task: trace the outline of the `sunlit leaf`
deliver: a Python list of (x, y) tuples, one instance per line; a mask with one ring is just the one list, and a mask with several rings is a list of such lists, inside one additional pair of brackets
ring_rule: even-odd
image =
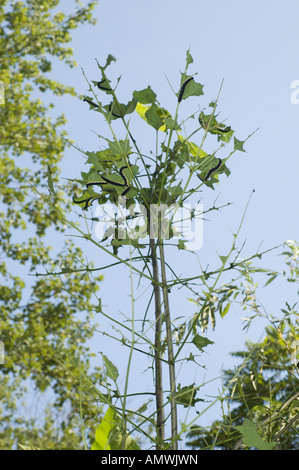
[(97, 428), (95, 434), (95, 440), (91, 447), (91, 450), (122, 450), (123, 446), (125, 450), (139, 450), (139, 447), (132, 437), (125, 431), (125, 437), (123, 435), (120, 416), (116, 412), (115, 410), (109, 407), (105, 415), (100, 424)]
[(228, 303), (225, 307), (220, 313), (222, 318), (224, 318), (224, 317), (228, 312), (230, 307), (230, 303)]

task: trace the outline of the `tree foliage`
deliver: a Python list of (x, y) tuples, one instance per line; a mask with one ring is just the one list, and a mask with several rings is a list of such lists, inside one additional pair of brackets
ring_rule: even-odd
[[(299, 443), (298, 421), (299, 417), (299, 389), (298, 385), (299, 365), (299, 341), (298, 302), (292, 303), (287, 301), (279, 313), (266, 314), (262, 309), (254, 288), (243, 304), (253, 310), (253, 316), (266, 316), (269, 323), (265, 331), (265, 335), (262, 341), (255, 343), (247, 341), (245, 350), (231, 353), (241, 361), (235, 368), (241, 372), (236, 375), (236, 370), (227, 370), (223, 371), (225, 393), (223, 397), (222, 417), (212, 423), (211, 427), (205, 428), (198, 426), (193, 426), (188, 435), (187, 446), (196, 449), (219, 449), (226, 450), (244, 448), (256, 448), (263, 450), (274, 448), (278, 450), (297, 450)], [(298, 297), (298, 291), (299, 273), (298, 244), (292, 241), (286, 241), (287, 250), (282, 253), (286, 256), (286, 269), (281, 273), (275, 272), (268, 278), (274, 280), (279, 279), (281, 293), (284, 279), (295, 287), (295, 296)], [(252, 278), (248, 276), (251, 285), (255, 284)]]
[[(67, 274), (59, 281), (51, 277), (40, 278), (31, 276), (38, 267), (61, 269), (66, 266), (82, 267), (84, 260), (83, 252), (70, 240), (52, 247), (49, 229), (63, 233), (66, 228), (54, 212), (38, 198), (31, 187), (37, 187), (46, 197), (50, 197), (46, 176), (50, 176), (56, 191), (51, 195), (64, 213), (70, 209), (69, 197), (70, 185), (58, 183), (60, 164), (66, 148), (65, 116), (55, 114), (55, 103), (59, 96), (66, 95), (77, 97), (74, 88), (50, 78), (56, 59), (71, 67), (76, 65), (70, 45), (73, 30), (87, 23), (95, 24), (91, 13), (97, 2), (91, 1), (84, 6), (78, 6), (78, 2), (67, 2), (73, 11), (67, 14), (60, 10), (58, 0), (32, 0), (11, 2), (3, 0), (0, 6), (0, 49), (1, 53), (0, 76), (4, 93), (4, 102), (0, 107), (0, 138), (1, 148), (0, 171), (0, 239), (1, 252), (0, 271), (0, 337), (5, 349), (5, 364), (1, 365), (1, 416), (0, 439), (2, 449), (15, 447), (17, 441), (30, 443), (34, 446), (51, 447), (58, 441), (60, 447), (77, 447), (82, 440), (80, 425), (79, 392), (80, 374), (72, 362), (79, 357), (90, 369), (90, 354), (86, 343), (91, 335), (90, 325), (92, 316), (90, 301), (99, 279), (89, 279), (78, 274)], [(22, 399), (32, 388), (35, 395), (42, 391), (48, 394), (50, 406), (45, 416), (45, 423), (34, 418), (34, 413), (28, 415), (19, 411)], [(92, 419), (97, 413), (96, 406), (89, 404), (85, 407), (86, 419)], [(95, 371), (97, 378), (100, 371)]]

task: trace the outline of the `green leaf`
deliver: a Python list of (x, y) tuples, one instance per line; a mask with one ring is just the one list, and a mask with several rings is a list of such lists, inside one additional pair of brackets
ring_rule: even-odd
[(230, 306), (230, 301), (225, 307), (223, 311), (221, 312), (220, 313), (222, 318), (224, 318), (224, 316), (228, 313)]
[(103, 71), (112, 63), (110, 62), (116, 62), (117, 59), (112, 55), (110, 54), (108, 54), (105, 65), (103, 66), (99, 66), (101, 65), (97, 62), (99, 68)]
[(185, 386), (181, 388), (181, 384), (178, 384), (177, 391), (174, 397), (177, 404), (183, 405), (186, 409), (186, 407), (194, 406), (197, 402), (202, 401), (204, 401), (201, 399), (197, 399), (195, 398), (197, 391), (197, 387), (195, 387), (195, 384), (189, 385), (190, 386)]
[(209, 114), (205, 114), (204, 112), (201, 112), (198, 118), (200, 124), (203, 129), (213, 135), (217, 135), (218, 141), (229, 142), (231, 138), (234, 133), (230, 126), (227, 126), (223, 123), (217, 121), (216, 117), (213, 113)]
[(137, 102), (134, 97), (134, 99), (130, 101), (126, 104), (120, 103), (114, 99), (109, 105), (105, 105), (103, 108), (107, 111), (107, 118), (112, 120), (116, 119), (123, 118), (125, 115), (130, 114), (135, 110)]
[(164, 122), (163, 118), (160, 116), (158, 112), (159, 108), (156, 104), (152, 104), (150, 108), (145, 112), (145, 117), (149, 125), (150, 125), (156, 129), (157, 130), (158, 130), (163, 126)]
[(271, 276), (265, 284), (264, 287), (268, 285), (276, 279), (278, 275), (278, 273), (275, 273), (272, 277)]
[(139, 243), (139, 238), (130, 238), (128, 234), (126, 233), (125, 233), (122, 238), (113, 238), (111, 242), (111, 245), (114, 247), (118, 248), (122, 246), (131, 246), (137, 248), (145, 248), (146, 246), (145, 244)]
[(209, 345), (210, 344), (214, 344), (214, 342), (209, 340), (208, 338), (201, 336), (197, 334), (196, 334), (193, 339), (192, 342), (200, 351), (203, 351), (203, 348)]
[(55, 193), (52, 177), (51, 175), (52, 173), (50, 166), (48, 164), (47, 169), (48, 186), (48, 187), (51, 194), (54, 194)]
[[(120, 430), (122, 429), (120, 416), (110, 407), (109, 407), (103, 419), (100, 424), (97, 428), (95, 434), (95, 440), (92, 445), (91, 450), (122, 450), (123, 439), (123, 435)], [(124, 444), (124, 450), (139, 450), (139, 446), (137, 444), (127, 432), (126, 432)]]
[(97, 428), (95, 434), (95, 440), (92, 445), (91, 450), (111, 450), (109, 442), (109, 437), (112, 430), (115, 426), (114, 417), (115, 413), (113, 409), (109, 408), (100, 424)]
[(165, 132), (169, 129), (181, 130), (177, 122), (173, 120), (171, 114), (166, 109), (158, 107), (154, 102), (151, 106), (147, 106), (139, 101), (136, 106), (136, 110), (139, 115), (150, 125), (156, 129)]
[(243, 436), (243, 440), (244, 444), (248, 447), (254, 447), (260, 450), (272, 450), (276, 446), (276, 442), (268, 442), (264, 441), (258, 433), (255, 426), (253, 422), (248, 419), (244, 419), (243, 423), (239, 426), (234, 426)]
[(185, 242), (186, 241), (184, 241), (180, 239), (179, 238), (178, 245), (178, 249), (180, 250), (184, 250), (186, 249)]
[(218, 255), (220, 259), (223, 264), (224, 265), (225, 265), (229, 257), (229, 255), (225, 256)]
[(151, 104), (155, 102), (157, 96), (155, 92), (152, 90), (150, 86), (149, 85), (146, 89), (138, 91), (134, 91), (133, 94), (133, 96), (139, 103), (144, 104)]
[(103, 168), (103, 163), (110, 162), (114, 159), (118, 158), (117, 157), (117, 156), (113, 150), (109, 149), (93, 152), (91, 151), (86, 151), (85, 153), (88, 158), (86, 161), (86, 164), (92, 164), (96, 170), (102, 170)]
[(189, 48), (186, 53), (186, 60), (187, 68), (192, 62), (193, 64), (193, 58), (191, 54)]
[(131, 153), (131, 149), (130, 144), (128, 139), (125, 140), (109, 141), (108, 140), (109, 145), (109, 149), (112, 155), (117, 158), (119, 157), (124, 158), (128, 157)]
[(116, 367), (104, 354), (103, 356), (104, 364), (106, 369), (106, 373), (108, 377), (112, 379), (114, 381), (116, 381), (119, 375), (118, 371)]
[(238, 140), (235, 136), (234, 139), (234, 150), (243, 151), (241, 152), (246, 152), (243, 147), (245, 142), (246, 141), (242, 141)]
[(180, 101), (181, 101), (190, 97), (191, 96), (200, 96), (204, 94), (203, 91), (203, 85), (195, 81), (192, 76), (188, 76), (183, 73), (181, 75), (181, 82), (180, 89), (177, 95), (179, 100)]
[(93, 84), (100, 90), (104, 92), (109, 95), (113, 95), (113, 89), (111, 88), (110, 81), (106, 78), (103, 79), (99, 81), (92, 81)]

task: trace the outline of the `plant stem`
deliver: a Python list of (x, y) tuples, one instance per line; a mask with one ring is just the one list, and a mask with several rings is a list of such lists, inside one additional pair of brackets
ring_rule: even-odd
[(150, 241), (153, 275), (154, 282), (153, 283), (155, 302), (155, 378), (155, 390), (156, 402), (157, 420), (156, 419), (157, 426), (157, 442), (156, 449), (159, 450), (163, 444), (165, 438), (164, 427), (164, 420), (163, 393), (162, 368), (161, 353), (161, 303), (158, 266), (155, 240), (151, 238)]
[(176, 387), (175, 366), (173, 350), (172, 335), (172, 330), (168, 297), (168, 289), (166, 277), (165, 261), (163, 241), (159, 238), (159, 247), (161, 267), (162, 289), (163, 294), (164, 310), (166, 326), (168, 357), (169, 376), (170, 384), (170, 394), (171, 416), (171, 426), (172, 446), (172, 450), (177, 450), (177, 437), (178, 433), (177, 422), (177, 407), (175, 395), (176, 395)]
[(126, 375), (124, 392), (123, 403), (123, 413), (122, 420), (123, 424), (122, 439), (122, 450), (125, 449), (127, 433), (127, 428), (126, 407), (127, 395), (129, 379), (133, 353), (134, 349), (135, 339), (135, 312), (134, 297), (133, 280), (132, 263), (131, 254), (132, 256), (131, 245), (130, 248), (130, 267), (131, 265), (130, 273), (131, 295), (131, 304), (132, 308), (131, 327), (132, 334), (130, 351), (128, 361)]

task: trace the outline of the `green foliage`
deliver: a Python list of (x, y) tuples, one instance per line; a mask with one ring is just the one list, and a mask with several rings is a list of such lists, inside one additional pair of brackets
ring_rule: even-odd
[[(0, 42), (1, 56), (0, 73), (4, 88), (5, 103), (0, 106), (0, 136), (1, 148), (0, 171), (0, 239), (1, 251), (0, 278), (0, 338), (5, 346), (5, 364), (0, 366), (1, 419), (0, 436), (1, 449), (15, 448), (17, 442), (36, 448), (79, 448), (82, 444), (82, 432), (80, 422), (79, 389), (80, 375), (70, 359), (79, 356), (89, 370), (91, 357), (87, 344), (91, 336), (90, 324), (93, 314), (91, 306), (92, 292), (96, 292), (99, 280), (81, 276), (78, 272), (66, 273), (60, 280), (51, 276), (33, 278), (33, 273), (44, 266), (53, 271), (72, 266), (74, 270), (80, 269), (85, 261), (82, 252), (71, 240), (51, 248), (48, 237), (49, 229), (64, 233), (66, 227), (62, 218), (70, 209), (69, 194), (73, 187), (59, 182), (59, 166), (66, 148), (65, 115), (55, 116), (53, 100), (63, 95), (77, 96), (73, 88), (49, 77), (57, 58), (69, 67), (75, 66), (70, 45), (73, 30), (86, 23), (93, 24), (92, 11), (97, 2), (92, 1), (68, 14), (59, 11), (59, 0), (43, 1), (27, 0), (14, 2), (2, 1), (0, 9)], [(44, 392), (50, 405), (46, 414), (41, 410), (44, 422), (16, 411), (26, 396), (26, 386), (30, 385), (37, 395)], [(99, 413), (93, 398), (84, 405), (86, 424)], [(45, 204), (32, 190), (33, 186), (39, 190), (51, 205)], [(100, 378), (100, 370), (94, 370), (95, 377)], [(56, 207), (60, 207), (60, 218), (56, 211)], [(68, 2), (75, 6), (79, 2)]]
[[(265, 269), (257, 269), (247, 266), (247, 274), (243, 273), (244, 286), (235, 287), (235, 293), (243, 297), (243, 308), (252, 310), (252, 318), (248, 318), (249, 325), (258, 316), (266, 317), (269, 322), (264, 339), (259, 343), (246, 342), (246, 350), (232, 353), (233, 356), (241, 361), (235, 370), (225, 370), (223, 374), (224, 378), (224, 391), (222, 397), (222, 418), (213, 422), (210, 428), (205, 429), (194, 425), (188, 434), (187, 445), (195, 449), (223, 449), (256, 448), (260, 450), (297, 450), (299, 441), (298, 428), (297, 424), (299, 415), (298, 388), (298, 337), (299, 333), (298, 318), (298, 301), (292, 307), (286, 302), (287, 308), (282, 308), (280, 314), (267, 315), (256, 298), (256, 290), (257, 284), (252, 276), (261, 272), (272, 280), (273, 275)], [(286, 258), (286, 264), (291, 275), (288, 277), (286, 269), (281, 273), (276, 273), (275, 278), (280, 278), (280, 290), (284, 279), (293, 284), (298, 282), (298, 272), (296, 268), (298, 264), (298, 244), (293, 241), (287, 241), (284, 245), (290, 249), (282, 253)], [(266, 282), (263, 287), (270, 284)]]
[(246, 446), (250, 448), (253, 447), (259, 450), (273, 450), (277, 444), (274, 442), (266, 443), (259, 435), (256, 430), (254, 423), (247, 419), (245, 419), (241, 426), (236, 426), (236, 428), (243, 436), (243, 441)]
[[(217, 106), (217, 100), (210, 104), (211, 114), (200, 113), (198, 120), (200, 125), (190, 135), (198, 134), (201, 143), (196, 144), (181, 134), (184, 122), (179, 122), (179, 109), (181, 102), (189, 97), (203, 96), (203, 86), (186, 74), (188, 67), (193, 61), (191, 54), (187, 51), (186, 69), (181, 78), (180, 88), (177, 94), (177, 104), (174, 116), (157, 102), (157, 94), (149, 87), (141, 90), (133, 91), (131, 99), (125, 104), (120, 103), (115, 93), (119, 80), (114, 87), (107, 75), (107, 67), (116, 59), (109, 54), (105, 66), (98, 65), (100, 72), (99, 79), (89, 82), (89, 94), (82, 99), (90, 104), (90, 109), (103, 115), (114, 137), (112, 141), (101, 135), (100, 137), (108, 143), (107, 148), (96, 152), (86, 151), (87, 160), (85, 164), (90, 164), (90, 169), (81, 173), (82, 179), (78, 181), (85, 186), (83, 194), (73, 196), (73, 201), (85, 210), (89, 209), (95, 201), (102, 205), (108, 202), (116, 204), (119, 197), (123, 196), (131, 205), (138, 204), (146, 208), (148, 218), (154, 217), (150, 210), (151, 204), (164, 205), (175, 205), (176, 210), (193, 195), (197, 194), (200, 187), (205, 185), (213, 189), (221, 174), (229, 175), (230, 173), (225, 161), (237, 150), (236, 145), (225, 159), (214, 156), (219, 149), (215, 149), (209, 154), (202, 148), (208, 131), (227, 144), (235, 133), (231, 128), (216, 120), (215, 113)], [(142, 154), (125, 118), (135, 110), (148, 124), (156, 130), (156, 148), (160, 145), (161, 151), (155, 153), (155, 158)], [(126, 130), (126, 139), (118, 139), (112, 128), (112, 122), (118, 119), (122, 121)], [(168, 238), (165, 234), (169, 233), (169, 238), (173, 238), (175, 232), (172, 225), (172, 221), (162, 216), (161, 225), (164, 229), (162, 238)], [(121, 232), (122, 237), (114, 236), (113, 244), (117, 247), (128, 244), (127, 235)], [(98, 97), (98, 92), (107, 96), (109, 103), (105, 104), (102, 97)], [(148, 222), (147, 230), (142, 232), (144, 238), (148, 235), (151, 227)], [(187, 170), (187, 179), (181, 176), (182, 170)], [(134, 244), (138, 246), (138, 241), (135, 237)], [(160, 141), (160, 131), (164, 134)], [(180, 240), (180, 250), (184, 246)]]

